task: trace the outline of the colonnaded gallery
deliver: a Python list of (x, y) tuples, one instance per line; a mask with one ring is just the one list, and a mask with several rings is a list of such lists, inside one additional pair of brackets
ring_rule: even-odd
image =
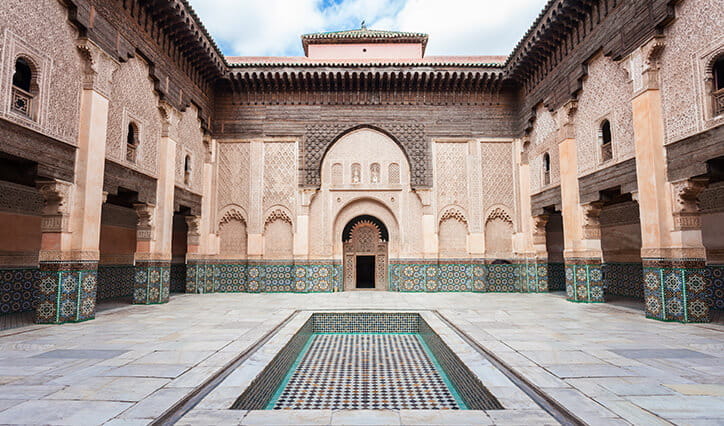
[(186, 0), (34, 0), (3, 0), (0, 13), (0, 313), (33, 312), (36, 323), (63, 323), (93, 319), (98, 305), (120, 298), (138, 304), (165, 303), (172, 292), (332, 292), (370, 290), (397, 292), (565, 292), (571, 302), (595, 303), (624, 298), (641, 301), (642, 316), (666, 321), (705, 322), (724, 305), (724, 4), (719, 0), (550, 0), (509, 56), (427, 56), (427, 34), (361, 29), (301, 35), (304, 57), (224, 57)]

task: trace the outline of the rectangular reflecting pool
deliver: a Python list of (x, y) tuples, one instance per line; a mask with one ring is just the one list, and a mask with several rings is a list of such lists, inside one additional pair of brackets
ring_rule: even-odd
[(443, 341), (418, 313), (336, 312), (313, 313), (288, 340), (236, 400), (231, 408), (247, 410), (270, 409), (429, 409), (452, 410), (460, 409), (491, 410), (503, 408), (482, 382)]

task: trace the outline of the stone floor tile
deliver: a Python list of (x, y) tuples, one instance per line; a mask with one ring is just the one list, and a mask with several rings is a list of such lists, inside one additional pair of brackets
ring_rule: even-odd
[(130, 402), (138, 401), (148, 396), (170, 381), (167, 379), (136, 377), (93, 377), (69, 386), (46, 397), (48, 399), (71, 400), (125, 401)]
[(560, 378), (594, 377), (613, 377), (634, 376), (634, 373), (625, 369), (608, 364), (564, 364), (562, 365), (550, 365), (546, 366), (546, 369)]
[(192, 392), (195, 388), (162, 388), (143, 399), (121, 414), (118, 417), (122, 419), (153, 419), (160, 416), (176, 403)]
[(107, 359), (116, 357), (126, 352), (122, 350), (103, 350), (81, 349), (58, 349), (33, 356), (33, 358), (69, 359)]
[(566, 388), (571, 386), (567, 382), (548, 372), (541, 367), (536, 366), (534, 367), (517, 367), (514, 369), (535, 386), (542, 388), (552, 387), (559, 388)]
[(25, 402), (0, 412), (0, 424), (39, 424), (62, 425), (97, 424), (101, 424), (113, 418), (126, 409), (132, 404), (121, 402), (90, 401), (50, 400), (36, 400)]
[(21, 385), (12, 384), (0, 386), (0, 394), (4, 399), (27, 400), (40, 399), (63, 389), (63, 386), (57, 385)]
[(162, 364), (140, 364), (132, 363), (120, 367), (109, 369), (100, 375), (105, 376), (136, 377), (174, 378), (178, 377), (189, 369), (189, 366), (184, 365)]
[(520, 351), (521, 354), (542, 366), (564, 364), (601, 364), (602, 360), (582, 351), (547, 350), (545, 351)]
[(664, 384), (664, 386), (684, 395), (718, 396), (720, 397), (724, 397), (724, 384)]
[(391, 410), (334, 410), (332, 413), (331, 425), (400, 425), (400, 415), (399, 411)]
[(495, 410), (485, 411), (495, 425), (524, 426), (529, 426), (534, 425), (538, 426), (551, 425), (557, 425), (561, 424), (557, 421), (546, 412), (540, 409), (533, 410)]
[(492, 421), (485, 411), (471, 410), (399, 410), (401, 425), (493, 425)]
[(628, 422), (635, 425), (671, 425), (671, 423), (645, 410), (644, 410), (630, 402), (620, 399), (613, 399), (605, 397), (595, 398), (596, 402), (597, 402), (623, 419)]
[(629, 399), (635, 404), (662, 417), (670, 419), (720, 418), (724, 420), (724, 398), (720, 397), (702, 396), (695, 396), (664, 395), (660, 396), (633, 396)]
[(332, 418), (332, 410), (251, 410), (241, 421), (241, 425), (330, 425)]
[(176, 426), (188, 426), (211, 425), (240, 425), (243, 418), (248, 412), (241, 410), (213, 410), (193, 409), (183, 417), (176, 423)]

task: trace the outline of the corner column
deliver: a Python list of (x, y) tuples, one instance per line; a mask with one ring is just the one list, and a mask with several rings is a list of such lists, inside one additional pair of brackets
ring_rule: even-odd
[(35, 322), (40, 323), (59, 323), (84, 321), (95, 318), (95, 309), (102, 205), (104, 201), (103, 184), (109, 104), (108, 96), (113, 72), (118, 66), (113, 59), (91, 42), (87, 40), (77, 46), (85, 65), (82, 91), (80, 98), (80, 116), (74, 182), (53, 181), (38, 181), (38, 187), (45, 200), (42, 224), (41, 250), (39, 256), (39, 267), (41, 274)]
[(706, 255), (702, 240), (698, 204), (698, 196), (708, 183), (700, 179), (689, 179), (668, 183), (664, 130), (663, 112), (658, 75), (660, 54), (665, 47), (664, 37), (655, 37), (632, 54), (629, 64), (634, 87), (632, 102), (633, 120), (642, 243), (641, 255), (644, 272), (644, 292), (646, 317), (664, 321), (695, 322), (709, 322), (709, 308), (704, 294), (707, 288), (704, 272)]
[(574, 118), (577, 108), (577, 101), (569, 101), (558, 114), (564, 114), (559, 132), (559, 142), (563, 228), (565, 237), (564, 242), (565, 247), (564, 251), (567, 299), (574, 302), (603, 302), (602, 257), (598, 219), (601, 206), (595, 203), (581, 206), (578, 183), (577, 150), (574, 129)]

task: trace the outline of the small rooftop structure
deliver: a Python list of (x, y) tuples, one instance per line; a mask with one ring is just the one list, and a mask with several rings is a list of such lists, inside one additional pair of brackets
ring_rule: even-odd
[(423, 33), (392, 31), (369, 29), (363, 23), (361, 29), (330, 32), (325, 32), (306, 34), (301, 37), (306, 57), (313, 59), (390, 59), (394, 58), (413, 59), (421, 59), (424, 55), (429, 35)]

